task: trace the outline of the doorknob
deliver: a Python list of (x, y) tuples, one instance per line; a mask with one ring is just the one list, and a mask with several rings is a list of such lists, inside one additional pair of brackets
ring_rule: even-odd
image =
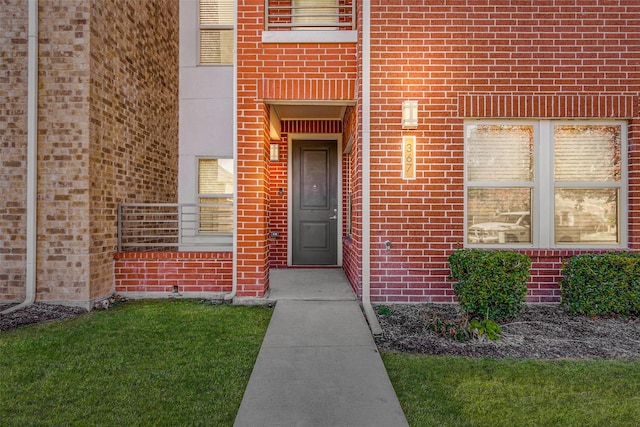
[(337, 218), (337, 209), (333, 209), (334, 213), (333, 215), (329, 217), (329, 220), (336, 220)]

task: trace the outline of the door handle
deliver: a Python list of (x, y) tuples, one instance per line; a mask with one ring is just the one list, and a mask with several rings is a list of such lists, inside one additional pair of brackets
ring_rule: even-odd
[(337, 215), (333, 214), (335, 215), (330, 216), (329, 219), (330, 220), (335, 220), (337, 219)]

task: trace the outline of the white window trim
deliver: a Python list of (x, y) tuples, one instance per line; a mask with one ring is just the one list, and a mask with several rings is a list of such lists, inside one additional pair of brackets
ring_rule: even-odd
[(303, 31), (262, 31), (262, 42), (265, 43), (357, 43), (357, 31), (353, 30), (328, 31), (316, 30), (307, 30)]
[[(569, 250), (573, 249), (614, 250), (628, 248), (628, 124), (622, 120), (598, 120), (594, 119), (572, 120), (562, 120), (548, 119), (544, 120), (490, 119), (465, 119), (464, 124), (464, 238), (464, 247), (481, 248), (517, 249), (521, 248)], [(508, 182), (503, 183), (476, 181), (470, 186), (468, 180), (466, 152), (466, 129), (468, 125), (487, 124), (508, 124), (513, 125), (532, 125), (534, 130), (534, 182)], [(574, 125), (576, 124), (620, 126), (621, 132), (620, 152), (621, 160), (621, 176), (619, 181), (598, 183), (592, 182), (568, 183), (556, 183), (554, 179), (553, 154), (553, 125)], [(532, 243), (492, 244), (473, 244), (468, 242), (468, 226), (467, 197), (469, 188), (480, 187), (514, 187), (512, 186), (533, 187), (531, 220), (532, 224)], [(556, 244), (554, 240), (555, 194), (556, 186), (566, 188), (610, 188), (615, 187), (619, 189), (618, 200), (618, 226), (619, 244), (600, 244), (586, 243)], [(550, 143), (542, 144), (540, 140), (545, 140)], [(543, 192), (548, 196), (543, 197)]]

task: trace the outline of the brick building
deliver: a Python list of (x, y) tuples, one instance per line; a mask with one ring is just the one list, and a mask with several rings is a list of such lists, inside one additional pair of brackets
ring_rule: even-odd
[[(174, 2), (132, 1), (128, 7), (114, 7), (113, 1), (17, 1), (7, 0), (0, 7), (0, 42), (2, 54), (0, 65), (0, 97), (4, 103), (0, 115), (0, 236), (0, 300), (22, 301), (29, 287), (35, 285), (35, 300), (88, 306), (92, 303), (114, 292), (113, 256), (117, 248), (117, 205), (124, 202), (177, 202), (178, 146), (178, 62), (179, 5)], [(30, 75), (37, 78), (29, 89)]]
[[(87, 304), (116, 292), (133, 295), (210, 294), (247, 298), (262, 297), (269, 289), (269, 269), (314, 266), (342, 267), (357, 295), (367, 302), (454, 302), (446, 256), (459, 247), (517, 249), (532, 258), (529, 302), (559, 302), (560, 265), (569, 256), (585, 252), (638, 249), (638, 182), (640, 8), (635, 1), (466, 1), (249, 0), (233, 2), (221, 0), (137, 1), (115, 8), (112, 1), (40, 1), (37, 112), (37, 300)], [(24, 299), (29, 247), (27, 109), (28, 10), (24, 2), (8, 1), (1, 13), (3, 56), (0, 92), (8, 101), (0, 119), (2, 139), (2, 228), (0, 286), (4, 300)], [(174, 214), (182, 220), (167, 236), (149, 223), (152, 213), (171, 225)], [(144, 217), (143, 232), (130, 225)]]

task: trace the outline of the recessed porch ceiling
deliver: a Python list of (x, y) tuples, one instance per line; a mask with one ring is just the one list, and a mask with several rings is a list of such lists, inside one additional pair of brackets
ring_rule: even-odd
[(274, 102), (266, 102), (271, 106), (270, 123), (270, 136), (272, 140), (280, 140), (281, 121), (286, 120), (343, 120), (346, 107), (354, 104), (351, 102), (341, 102), (319, 103), (287, 103), (280, 101)]
[(346, 105), (324, 104), (272, 104), (272, 108), (274, 109), (277, 116), (280, 120), (342, 120), (345, 112)]

